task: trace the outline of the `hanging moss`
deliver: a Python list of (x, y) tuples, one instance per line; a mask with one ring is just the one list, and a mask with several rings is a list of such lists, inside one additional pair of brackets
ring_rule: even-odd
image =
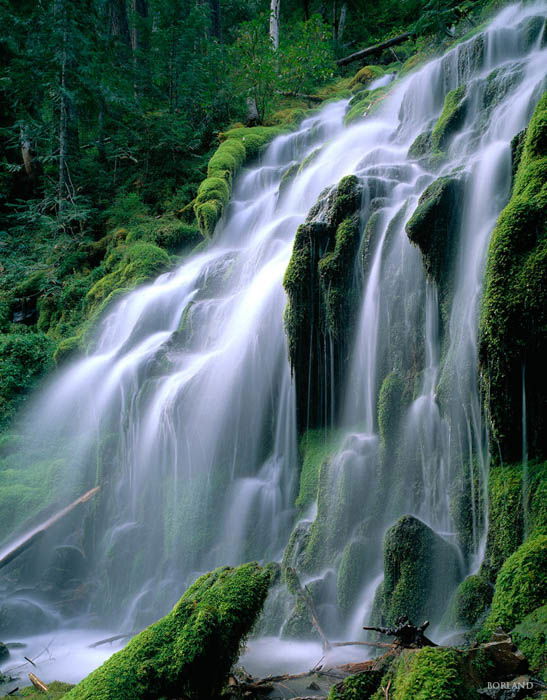
[(426, 619), (439, 618), (446, 607), (446, 595), (461, 577), (460, 566), (456, 550), (420, 520), (407, 514), (401, 518), (386, 533), (384, 541), (384, 562), (383, 617), (388, 624), (393, 624), (399, 616), (405, 615), (417, 623)]
[(235, 128), (220, 135), (221, 143), (209, 161), (206, 178), (199, 187), (197, 196), (194, 203), (194, 210), (201, 233), (206, 237), (211, 237), (215, 227), (230, 197), (233, 178), (245, 162), (257, 156), (261, 148), (276, 136), (286, 131), (281, 127), (269, 127), (259, 126), (246, 128)]
[(133, 638), (125, 648), (115, 654), (65, 696), (68, 700), (129, 700), (164, 697), (179, 697), (183, 695), (189, 699), (204, 700), (217, 696), (232, 665), (238, 657), (241, 642), (249, 632), (263, 606), (269, 588), (270, 572), (254, 564), (247, 564), (234, 569), (223, 568), (202, 576), (187, 591), (169, 614)]
[(499, 626), (508, 631), (521, 622), (529, 614), (546, 601), (547, 597), (547, 581), (545, 574), (547, 567), (547, 535), (539, 535), (528, 540), (517, 549), (503, 564), (496, 580), (495, 590), (491, 610), (485, 622), (483, 629), (483, 636), (487, 636)]
[(357, 304), (354, 294), (355, 280), (354, 275), (356, 254), (360, 236), (359, 222), (355, 215), (360, 205), (361, 192), (356, 176), (346, 176), (335, 188), (325, 191), (311, 211), (306, 222), (298, 228), (289, 265), (284, 278), (284, 285), (288, 298), (285, 314), (285, 326), (288, 338), (289, 354), (295, 378), (297, 397), (297, 417), (300, 430), (327, 424), (332, 420), (331, 411), (334, 402), (336, 411), (337, 400), (347, 359), (348, 345)]
[(534, 674), (538, 674), (543, 681), (547, 681), (547, 605), (543, 605), (535, 610), (524, 618), (511, 632), (511, 636), (514, 643), (522, 652), (526, 657), (529, 663), (530, 669)]
[(523, 377), (526, 400), (527, 430), (527, 449), (530, 457), (543, 458), (547, 455), (547, 422), (545, 357), (547, 353), (547, 228), (544, 223), (547, 206), (547, 191), (544, 184), (547, 177), (547, 94), (543, 94), (528, 127), (510, 201), (501, 214), (492, 235), (488, 254), (485, 291), (482, 307), (479, 351), (483, 397), (488, 409), (493, 452), (507, 462), (517, 461), (522, 454), (522, 411)]
[(300, 452), (302, 456), (302, 462), (299, 493), (295, 505), (300, 508), (304, 508), (311, 504), (317, 497), (317, 492), (321, 465), (337, 450), (341, 434), (337, 431), (328, 431), (324, 429), (307, 430), (300, 441)]
[(444, 150), (453, 136), (462, 126), (467, 113), (466, 88), (464, 84), (447, 93), (441, 114), (433, 128), (431, 135), (431, 143), (433, 150)]

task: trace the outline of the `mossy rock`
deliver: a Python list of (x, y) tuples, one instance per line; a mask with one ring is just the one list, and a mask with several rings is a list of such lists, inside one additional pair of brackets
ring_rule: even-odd
[(454, 595), (448, 614), (448, 622), (451, 627), (464, 627), (470, 629), (474, 627), (485, 615), (491, 603), (494, 589), (492, 585), (484, 576), (475, 574), (467, 577), (458, 587)]
[(547, 569), (547, 535), (539, 535), (528, 540), (517, 549), (504, 563), (496, 579), (495, 589), (490, 612), (483, 626), (481, 636), (486, 637), (498, 627), (508, 631), (523, 621), (526, 616), (545, 603), (547, 596), (547, 579), (544, 574)]
[(5, 697), (5, 698), (22, 697), (32, 700), (57, 700), (66, 697), (67, 693), (75, 686), (67, 683), (56, 681), (47, 684), (48, 690), (47, 694), (38, 690), (33, 686), (22, 688), (17, 694), (17, 696), (11, 695)]
[(217, 697), (229, 671), (239, 654), (241, 642), (248, 634), (263, 606), (270, 584), (270, 571), (253, 563), (234, 568), (222, 568), (201, 577), (191, 586), (169, 614), (134, 637), (124, 649), (116, 653), (66, 695), (69, 700), (150, 700), (161, 697), (185, 697), (198, 700)]
[(337, 603), (342, 612), (346, 613), (350, 611), (355, 604), (361, 591), (368, 570), (367, 563), (370, 557), (371, 543), (365, 539), (359, 538), (350, 542), (344, 547), (338, 569), (337, 580)]
[(420, 247), (427, 273), (446, 291), (448, 286), (451, 266), (453, 262), (461, 219), (461, 203), (465, 186), (462, 178), (446, 176), (439, 178), (426, 188), (420, 198), (416, 209), (406, 225), (406, 231), (411, 242)]
[(209, 161), (207, 171), (207, 178), (200, 184), (194, 204), (194, 210), (200, 231), (204, 237), (211, 237), (224, 209), (230, 198), (233, 178), (245, 162), (257, 156), (261, 149), (276, 136), (287, 131), (281, 126), (258, 126), (234, 128), (219, 135), (221, 143)]
[(373, 696), (380, 684), (383, 675), (382, 671), (371, 670), (352, 675), (346, 678), (340, 683), (332, 687), (329, 693), (327, 700), (367, 700)]
[[(468, 661), (465, 654), (455, 648), (427, 647), (416, 651), (407, 651), (403, 652), (381, 684), (384, 688), (391, 680), (390, 691), (390, 699), (395, 700), (474, 700), (479, 697), (468, 679)], [(372, 696), (375, 700), (385, 697), (383, 691)]]
[(352, 124), (363, 119), (373, 113), (378, 108), (382, 101), (389, 91), (389, 87), (380, 87), (373, 90), (367, 90), (357, 93), (349, 103), (349, 107), (344, 118), (345, 125)]
[(423, 522), (411, 515), (405, 515), (387, 531), (384, 541), (384, 561), (383, 618), (387, 624), (394, 624), (398, 617), (406, 614), (416, 625), (426, 619), (439, 619), (446, 606), (447, 593), (454, 587), (461, 576), (459, 559), (456, 549), (445, 541)]
[(299, 493), (295, 505), (300, 508), (305, 508), (315, 501), (317, 497), (320, 469), (322, 465), (338, 448), (341, 434), (337, 431), (330, 431), (322, 429), (309, 430), (304, 433), (300, 442), (300, 451), (302, 458)]
[(488, 409), (492, 452), (506, 462), (516, 462), (522, 455), (522, 396), (525, 389), (527, 425), (527, 447), (530, 458), (546, 459), (547, 455), (547, 384), (544, 364), (547, 351), (547, 230), (544, 213), (547, 209), (547, 92), (539, 101), (526, 132), (510, 201), (500, 215), (492, 235), (488, 253), (485, 290), (482, 306), (479, 337), (479, 355), (482, 394)]
[(523, 653), (527, 659), (531, 671), (535, 674), (539, 674), (543, 681), (547, 680), (547, 605), (543, 605), (535, 610), (524, 618), (511, 632), (511, 636), (514, 643)]
[(375, 65), (368, 65), (361, 68), (354, 76), (349, 83), (349, 88), (351, 89), (357, 87), (365, 87), (374, 80), (383, 76), (384, 74), (384, 70), (381, 66)]
[(453, 136), (461, 127), (464, 123), (467, 112), (466, 89), (466, 85), (462, 85), (447, 93), (441, 113), (433, 128), (431, 135), (431, 143), (433, 150), (445, 150)]
[(284, 316), (290, 360), (295, 377), (297, 400), (297, 417), (300, 430), (319, 427), (328, 423), (330, 419), (323, 408), (333, 406), (332, 393), (336, 404), (347, 362), (348, 345), (358, 301), (355, 294), (355, 264), (360, 238), (360, 227), (356, 214), (360, 208), (361, 190), (356, 176), (346, 176), (336, 187), (325, 190), (310, 212), (306, 221), (297, 230), (291, 258), (284, 277), (284, 285), (288, 298)]

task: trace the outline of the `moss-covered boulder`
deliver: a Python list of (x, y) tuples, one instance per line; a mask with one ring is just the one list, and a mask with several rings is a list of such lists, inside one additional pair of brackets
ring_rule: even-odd
[(534, 674), (539, 674), (544, 681), (547, 680), (547, 605), (543, 605), (535, 610), (524, 618), (511, 632), (512, 640), (523, 653), (528, 661), (530, 669)]
[(547, 351), (547, 230), (544, 219), (547, 206), (547, 94), (543, 94), (527, 129), (510, 201), (500, 215), (492, 235), (488, 254), (485, 291), (481, 313), (479, 351), (482, 391), (488, 411), (493, 452), (507, 462), (517, 461), (522, 455), (522, 424), (523, 390), (526, 400), (527, 447), (529, 456), (544, 459), (547, 454), (547, 390), (545, 366)]
[(442, 111), (431, 133), (431, 143), (433, 150), (444, 150), (448, 145), (455, 132), (461, 128), (467, 114), (466, 89), (466, 85), (461, 85), (451, 91), (446, 95)]
[(288, 338), (289, 354), (295, 378), (297, 397), (297, 417), (300, 429), (314, 428), (331, 422), (332, 416), (325, 414), (336, 401), (347, 359), (348, 345), (357, 304), (355, 296), (355, 260), (360, 238), (359, 222), (356, 216), (360, 206), (361, 190), (356, 176), (346, 176), (336, 187), (324, 192), (304, 223), (297, 230), (291, 259), (284, 278), (284, 285), (288, 298), (285, 314), (285, 326)]
[(368, 65), (363, 67), (354, 75), (349, 84), (349, 89), (365, 87), (374, 80), (383, 76), (385, 71), (383, 67), (378, 65)]
[(65, 696), (70, 700), (154, 700), (161, 697), (182, 697), (198, 700), (217, 697), (229, 670), (238, 657), (241, 641), (248, 634), (263, 606), (270, 584), (270, 571), (253, 563), (234, 568), (222, 568), (201, 577), (191, 586), (169, 614), (137, 635), (124, 649), (115, 654)]
[(420, 198), (416, 209), (406, 225), (406, 231), (411, 241), (420, 248), (427, 273), (440, 285), (443, 291), (447, 291), (450, 270), (454, 261), (457, 239), (461, 221), (461, 203), (465, 185), (462, 177), (445, 176), (439, 178), (428, 186)]
[(494, 589), (492, 584), (482, 575), (471, 575), (466, 578), (458, 587), (452, 601), (448, 616), (448, 623), (451, 627), (455, 626), (458, 627), (473, 628), (485, 614), (491, 602)]
[(486, 636), (498, 627), (508, 631), (520, 623), (526, 616), (545, 603), (547, 596), (547, 579), (544, 574), (547, 569), (547, 535), (539, 535), (528, 540), (513, 554), (506, 560), (501, 569), (496, 580), (495, 589), (490, 612), (483, 626), (482, 637)]
[(453, 589), (461, 576), (459, 559), (456, 549), (438, 535), (422, 521), (411, 515), (401, 517), (387, 532), (384, 541), (384, 582), (381, 605), (384, 621), (388, 624), (393, 624), (399, 616), (406, 615), (416, 624), (426, 619), (440, 619), (446, 605), (447, 593)]
[(369, 670), (349, 676), (339, 683), (331, 688), (327, 700), (367, 700), (372, 697), (378, 688), (382, 679), (383, 673), (379, 670)]
[(221, 143), (209, 161), (207, 172), (207, 178), (200, 184), (194, 204), (194, 210), (200, 229), (204, 237), (210, 237), (230, 197), (233, 178), (245, 162), (255, 157), (263, 146), (276, 136), (285, 131), (282, 127), (270, 127), (259, 126), (246, 128), (235, 128), (220, 135)]
[(318, 493), (319, 475), (322, 464), (336, 451), (340, 442), (340, 432), (319, 428), (305, 432), (300, 442), (301, 466), (299, 491), (296, 504), (300, 508), (305, 508), (316, 500)]

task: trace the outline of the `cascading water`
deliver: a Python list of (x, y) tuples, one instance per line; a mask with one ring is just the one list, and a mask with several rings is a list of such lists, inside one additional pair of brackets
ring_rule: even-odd
[[(322, 620), (329, 634), (355, 638), (371, 610), (382, 572), (382, 538), (386, 529), (405, 513), (416, 516), (459, 552), (457, 574), (444, 580), (447, 592), (480, 562), (485, 532), (485, 474), (489, 460), (477, 386), (477, 315), (489, 235), (510, 191), (512, 138), (525, 127), (541, 91), (544, 71), (543, 29), (534, 34), (526, 21), (546, 11), (543, 3), (508, 8), (482, 33), (394, 85), (373, 116), (344, 129), (345, 101), (329, 104), (295, 131), (274, 140), (256, 164), (237, 179), (232, 200), (211, 244), (153, 283), (134, 291), (113, 305), (99, 326), (91, 354), (63, 370), (39, 396), (24, 420), (26, 446), (21, 462), (39, 457), (55, 466), (53, 488), (62, 504), (98, 483), (102, 498), (82, 524), (74, 518), (45, 537), (40, 556), (17, 572), (18, 580), (28, 584), (59, 555), (59, 544), (85, 554), (80, 581), (84, 603), (76, 611), (57, 601), (66, 618), (87, 613), (82, 625), (108, 620), (110, 628), (135, 629), (165, 613), (195, 576), (216, 566), (254, 559), (280, 560), (297, 516), (294, 506), (298, 477), (296, 405), (283, 325), (284, 296), (282, 285), (297, 228), (323, 191), (353, 173), (363, 186), (360, 307), (339, 417), (347, 437), (330, 462), (327, 497), (320, 499), (316, 517), (299, 524), (303, 538), (325, 517), (335, 533), (303, 573), (312, 582)], [(410, 243), (406, 231), (423, 192), (440, 176), (455, 182), (460, 198), (448, 269), (427, 277), (420, 250)], [(408, 152), (417, 137), (432, 130), (450, 90), (465, 86), (465, 111), (441, 158), (434, 162)], [(450, 507), (454, 483), (463, 477), (467, 485), (472, 521), (470, 540), (463, 542)], [(343, 558), (356, 543), (362, 555), (353, 561), (355, 585), (344, 615), (337, 608)], [(397, 384), (401, 417), (396, 422), (378, 415)], [(282, 175), (311, 156), (287, 183)], [(27, 590), (18, 599), (33, 605), (38, 595)], [(268, 627), (279, 633), (285, 625), (284, 616)], [(336, 547), (331, 560), (327, 545)]]

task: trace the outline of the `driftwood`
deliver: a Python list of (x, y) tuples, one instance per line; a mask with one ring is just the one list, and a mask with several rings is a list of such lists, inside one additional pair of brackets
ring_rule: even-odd
[(342, 66), (348, 65), (348, 64), (375, 54), (380, 53), (384, 50), (393, 46), (398, 45), (414, 37), (414, 33), (410, 32), (406, 32), (381, 43), (365, 48), (350, 55), (342, 58), (337, 61), (337, 65)]
[(5, 566), (35, 543), (38, 539), (42, 537), (47, 530), (60, 520), (67, 515), (79, 505), (89, 501), (100, 489), (99, 485), (87, 492), (70, 504), (30, 531), (25, 534), (12, 544), (0, 554), (0, 569)]
[(39, 679), (35, 674), (31, 673), (28, 676), (30, 681), (36, 689), (42, 691), (40, 692), (48, 693), (48, 686)]
[(427, 646), (438, 646), (424, 635), (424, 631), (429, 625), (429, 621), (424, 622), (420, 627), (414, 626), (406, 616), (400, 616), (396, 622), (397, 626), (392, 628), (376, 627), (365, 626), (363, 629), (371, 631), (375, 631), (383, 635), (395, 637), (394, 646), (405, 648), (421, 648)]

